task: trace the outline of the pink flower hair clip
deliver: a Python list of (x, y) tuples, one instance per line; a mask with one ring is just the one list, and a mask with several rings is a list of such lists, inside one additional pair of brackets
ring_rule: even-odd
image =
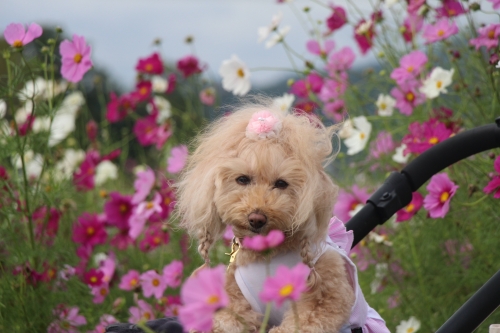
[(265, 110), (261, 110), (253, 114), (247, 126), (246, 131), (246, 137), (254, 140), (271, 138), (275, 138), (278, 134), (282, 127), (282, 123), (279, 118), (269, 111)]

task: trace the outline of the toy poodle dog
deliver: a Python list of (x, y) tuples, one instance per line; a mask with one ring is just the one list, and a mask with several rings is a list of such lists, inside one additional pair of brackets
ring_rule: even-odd
[[(341, 246), (329, 237), (332, 210), (337, 194), (337, 188), (324, 170), (325, 165), (333, 160), (332, 139), (335, 135), (335, 127), (325, 127), (317, 118), (303, 114), (289, 114), (274, 108), (269, 100), (259, 104), (248, 104), (214, 122), (194, 140), (195, 148), (177, 185), (177, 209), (183, 226), (198, 242), (198, 251), (208, 266), (210, 248), (223, 234), (227, 225), (231, 226), (235, 236), (233, 244), (238, 250), (227, 270), (226, 289), (230, 299), (229, 307), (216, 312), (213, 333), (258, 332), (266, 305), (261, 303), (258, 296), (265, 278), (265, 266), (269, 265), (272, 276), (280, 264), (292, 267), (301, 262), (309, 266), (308, 289), (296, 303), (298, 319), (287, 302), (281, 308), (273, 307), (268, 327), (269, 332), (276, 333), (295, 332), (297, 322), (300, 332), (320, 333), (353, 332), (389, 333), (381, 317), (367, 305), (357, 281), (356, 270), (347, 254), (350, 249), (349, 241)], [(284, 242), (265, 255), (241, 245), (242, 238), (249, 236), (266, 235), (272, 230), (281, 230), (285, 236)], [(340, 222), (344, 239), (350, 236)]]

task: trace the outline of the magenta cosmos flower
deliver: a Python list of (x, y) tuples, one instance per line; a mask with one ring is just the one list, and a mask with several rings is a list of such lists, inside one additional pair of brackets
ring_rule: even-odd
[(342, 7), (338, 6), (331, 6), (332, 12), (332, 14), (327, 18), (326, 23), (327, 26), (331, 33), (332, 32), (339, 29), (343, 26), (343, 25), (347, 23), (347, 19), (345, 10)]
[(458, 27), (455, 22), (451, 22), (446, 18), (442, 18), (433, 25), (424, 26), (423, 31), (423, 36), (426, 40), (426, 44), (432, 43), (446, 39), (451, 36), (458, 33), (459, 31)]
[(275, 275), (266, 279), (261, 293), (259, 295), (260, 299), (265, 302), (275, 301), (277, 306), (281, 307), (282, 303), (287, 300), (295, 301), (299, 300), (300, 296), (307, 290), (307, 279), (311, 269), (306, 265), (301, 262), (291, 269), (281, 264), (277, 269)]
[(163, 64), (160, 57), (158, 53), (154, 53), (150, 56), (145, 58), (140, 58), (135, 68), (137, 71), (142, 73), (149, 74), (154, 74), (159, 75), (163, 73), (164, 67), (163, 69)]
[(341, 189), (339, 192), (337, 203), (335, 205), (332, 213), (345, 223), (351, 218), (354, 211), (356, 211), (359, 205), (364, 205), (370, 196), (365, 188), (360, 188), (356, 185), (353, 185), (351, 193)]
[(370, 156), (377, 159), (390, 152), (394, 151), (395, 147), (395, 144), (390, 133), (385, 131), (380, 131), (375, 140), (371, 142), (370, 147)]
[(469, 43), (474, 46), (478, 51), (481, 46), (485, 46), (488, 50), (494, 48), (498, 46), (498, 38), (500, 35), (500, 24), (491, 24), (478, 30), (479, 36), (476, 38), (470, 40)]
[(84, 74), (93, 66), (92, 62), (90, 58), (91, 51), (91, 47), (87, 45), (84, 37), (75, 34), (73, 37), (73, 41), (65, 40), (60, 44), (60, 53), (62, 57), (61, 75), (67, 80), (74, 83), (78, 82), (82, 79)]
[(390, 77), (396, 81), (399, 85), (409, 80), (417, 78), (421, 71), (423, 67), (427, 62), (428, 58), (424, 52), (416, 50), (402, 57), (400, 61), (400, 67), (394, 69), (391, 74)]
[(310, 92), (315, 94), (319, 93), (323, 85), (323, 78), (318, 73), (313, 72), (304, 79), (296, 81), (291, 87), (291, 92), (299, 97), (307, 98)]
[(138, 271), (134, 270), (129, 270), (126, 274), (122, 276), (121, 281), (120, 279), (119, 289), (130, 291), (136, 289), (139, 285), (140, 279), (140, 275)]
[(423, 204), (423, 196), (418, 192), (413, 192), (412, 195), (412, 199), (410, 203), (405, 207), (401, 209), (397, 212), (396, 222), (400, 222), (404, 221), (409, 220), (419, 211)]
[(447, 128), (446, 125), (440, 122), (436, 118), (431, 118), (430, 120), (421, 124), (417, 122), (414, 122), (409, 125), (409, 133), (403, 137), (402, 141), (407, 147), (404, 152), (406, 154), (410, 153), (419, 154), (423, 152), (438, 143), (449, 138), (453, 134), (452, 130)]
[(179, 308), (179, 319), (183, 326), (187, 330), (196, 330), (204, 332), (208, 332), (212, 329), (213, 323), (213, 317), (216, 311), (229, 305), (229, 298), (224, 289), (225, 281), (225, 273), (226, 269), (222, 264), (214, 268), (206, 268), (198, 271), (196, 275), (191, 276), (183, 285), (180, 293), (183, 306)]
[(128, 221), (132, 213), (134, 207), (131, 202), (131, 196), (127, 195), (122, 195), (118, 192), (111, 192), (109, 196), (110, 199), (105, 203), (104, 207), (104, 211), (106, 215), (106, 222), (111, 225), (115, 226), (121, 229), (124, 229), (128, 227)]
[(174, 174), (178, 173), (183, 169), (187, 159), (188, 155), (188, 149), (186, 145), (180, 145), (172, 148), (170, 157), (168, 158), (167, 163), (167, 171), (170, 173)]
[(433, 218), (443, 218), (448, 213), (450, 205), (450, 200), (455, 194), (459, 186), (451, 181), (446, 173), (435, 174), (431, 179), (430, 182), (426, 187), (429, 193), (424, 199), (424, 208), (429, 212), (429, 216)]
[(192, 55), (188, 55), (180, 59), (177, 63), (177, 68), (183, 75), (186, 78), (195, 74), (199, 74), (204, 70), (199, 66), (199, 61), (196, 57)]
[(354, 30), (355, 32), (354, 37), (357, 43), (360, 48), (362, 54), (366, 54), (373, 46), (373, 40), (375, 36), (374, 22), (371, 19), (367, 20), (363, 19), (355, 26)]
[(492, 3), (493, 9), (499, 9), (500, 7), (500, 0), (486, 0)]
[(150, 320), (155, 319), (154, 314), (154, 312), (152, 306), (145, 301), (143, 300), (138, 300), (137, 303), (137, 308), (136, 306), (130, 307), (129, 311), (131, 315), (128, 321), (132, 323), (137, 323), (140, 321), (146, 321)]
[(136, 104), (136, 100), (132, 93), (127, 94), (117, 97), (115, 93), (110, 93), (110, 101), (107, 105), (106, 119), (111, 123), (119, 121), (123, 119), (130, 113), (132, 113), (135, 108)]
[(423, 19), (420, 15), (414, 14), (408, 14), (403, 23), (403, 26), (401, 30), (402, 35), (404, 39), (408, 43), (412, 41), (416, 33), (417, 33), (422, 29), (423, 23)]
[(176, 288), (181, 285), (181, 281), (183, 276), (183, 264), (181, 261), (177, 260), (173, 260), (170, 264), (165, 266), (163, 270), (163, 276), (166, 282), (168, 287)]
[(4, 37), (8, 44), (14, 47), (22, 47), (37, 38), (41, 36), (43, 31), (39, 25), (35, 23), (30, 24), (26, 32), (24, 25), (20, 23), (10, 23), (4, 31)]
[(493, 192), (495, 192), (494, 193), (493, 197), (496, 199), (500, 199), (500, 156), (498, 156), (495, 161), (494, 164), (494, 169), (495, 169), (497, 173), (491, 180), (483, 190), (485, 193), (489, 194)]
[(154, 295), (156, 299), (160, 299), (163, 295), (163, 294), (167, 287), (166, 281), (165, 281), (164, 277), (153, 270), (150, 270), (140, 275), (140, 280), (142, 289), (144, 297), (149, 297)]
[(256, 251), (264, 251), (275, 247), (279, 245), (284, 241), (285, 237), (284, 233), (279, 230), (272, 230), (265, 236), (261, 235), (257, 235), (252, 237), (245, 237), (242, 243), (243, 247)]
[(92, 214), (85, 212), (78, 218), (78, 222), (73, 226), (73, 234), (72, 239), (74, 242), (82, 244), (84, 246), (94, 246), (100, 244), (104, 244), (106, 240), (107, 236), (107, 232), (104, 228), (104, 224), (99, 220), (96, 214)]
[[(170, 236), (166, 228), (162, 227), (162, 223), (154, 223), (147, 228), (144, 232), (144, 237), (141, 241), (139, 245), (139, 249), (144, 252), (152, 251), (159, 246), (164, 244), (168, 244), (170, 240)], [(148, 220), (151, 222), (151, 219)]]
[(466, 13), (465, 9), (463, 7), (459, 1), (455, 0), (444, 0), (442, 4), (442, 7), (436, 9), (436, 13), (438, 14), (438, 17), (453, 17)]

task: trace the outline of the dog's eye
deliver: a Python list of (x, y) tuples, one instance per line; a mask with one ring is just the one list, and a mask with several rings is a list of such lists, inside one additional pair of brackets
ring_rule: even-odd
[(285, 181), (281, 179), (279, 179), (275, 182), (274, 187), (280, 189), (285, 189), (287, 188), (289, 184)]
[(236, 178), (236, 182), (241, 185), (246, 185), (250, 184), (251, 180), (248, 176), (238, 176), (240, 177)]

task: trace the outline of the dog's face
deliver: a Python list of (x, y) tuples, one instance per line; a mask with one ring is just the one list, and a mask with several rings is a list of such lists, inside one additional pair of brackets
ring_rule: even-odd
[(261, 141), (259, 142), (249, 142), (236, 152), (234, 157), (228, 159), (220, 167), (215, 180), (215, 190), (214, 203), (217, 211), (223, 223), (231, 225), (237, 237), (251, 236), (257, 234), (267, 234), (270, 230), (277, 229), (290, 235), (303, 221), (298, 220), (298, 216), (305, 216), (298, 213), (301, 199), (308, 180), (308, 172), (294, 154), (278, 144)]

